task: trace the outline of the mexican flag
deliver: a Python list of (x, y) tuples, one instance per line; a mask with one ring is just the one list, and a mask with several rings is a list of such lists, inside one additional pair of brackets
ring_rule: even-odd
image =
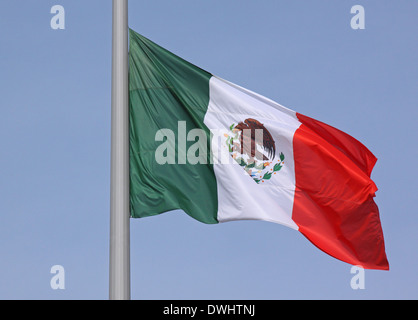
[(269, 99), (211, 74), (184, 60), (140, 35), (130, 30), (129, 76), (130, 136), (130, 209), (132, 218), (142, 218), (177, 209), (204, 223), (213, 224), (237, 220), (262, 220), (278, 223), (299, 231), (316, 246), (331, 256), (351, 264), (370, 269), (389, 269), (378, 209), (373, 199), (377, 188), (370, 176), (377, 159), (363, 144), (347, 134), (326, 124), (288, 109)]

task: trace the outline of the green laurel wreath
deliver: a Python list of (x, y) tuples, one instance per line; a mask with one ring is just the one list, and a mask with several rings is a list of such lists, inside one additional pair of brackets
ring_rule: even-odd
[(281, 152), (279, 156), (281, 161), (281, 162), (274, 165), (273, 170), (270, 172), (266, 172), (262, 178), (258, 179), (254, 178), (254, 180), (258, 183), (263, 180), (267, 180), (271, 179), (272, 176), (274, 172), (280, 171), (283, 166), (282, 164), (285, 158), (284, 154), (282, 153)]

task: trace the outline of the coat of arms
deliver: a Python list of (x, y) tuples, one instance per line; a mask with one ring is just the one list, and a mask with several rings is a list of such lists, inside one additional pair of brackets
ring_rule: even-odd
[(252, 177), (255, 182), (259, 184), (271, 179), (276, 174), (280, 171), (284, 164), (285, 157), (283, 153), (276, 155), (276, 148), (275, 141), (270, 133), (264, 125), (257, 120), (250, 118), (238, 123), (237, 125), (233, 124), (229, 127), (229, 132), (225, 135), (227, 139), (226, 142), (229, 152), (233, 159)]

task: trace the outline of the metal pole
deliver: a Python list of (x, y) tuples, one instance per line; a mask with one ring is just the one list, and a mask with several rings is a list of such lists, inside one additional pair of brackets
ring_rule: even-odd
[(113, 300), (130, 300), (130, 224), (129, 201), (129, 129), (128, 106), (128, 0), (113, 0), (112, 62), (112, 95), (111, 118), (111, 166), (110, 223), (110, 252), (109, 275), (109, 298)]

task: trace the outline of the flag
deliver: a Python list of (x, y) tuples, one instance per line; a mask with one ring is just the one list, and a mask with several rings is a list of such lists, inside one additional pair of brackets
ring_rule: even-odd
[(278, 223), (299, 231), (316, 246), (327, 254), (348, 263), (370, 269), (388, 269), (378, 208), (373, 200), (377, 188), (370, 176), (377, 159), (363, 144), (347, 134), (326, 124), (286, 108), (267, 98), (211, 74), (177, 56), (130, 29), (129, 75), (130, 141), (130, 209), (132, 218), (141, 218), (179, 209), (201, 222), (211, 224), (240, 220), (262, 220)]

